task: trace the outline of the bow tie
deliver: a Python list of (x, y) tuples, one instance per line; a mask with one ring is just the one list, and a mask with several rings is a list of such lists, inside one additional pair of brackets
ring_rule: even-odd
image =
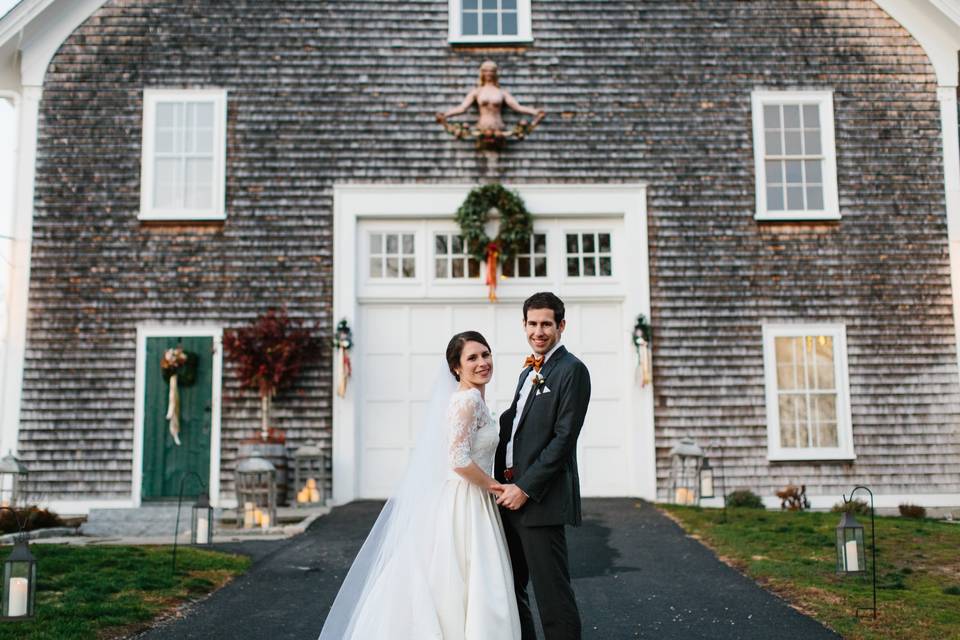
[(539, 373), (545, 359), (545, 355), (537, 356), (530, 355), (526, 357), (523, 367), (525, 368), (533, 366), (535, 370)]

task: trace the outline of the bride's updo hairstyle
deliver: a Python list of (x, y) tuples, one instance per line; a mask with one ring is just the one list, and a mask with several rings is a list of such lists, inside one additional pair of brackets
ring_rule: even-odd
[(459, 365), (464, 345), (468, 342), (477, 342), (484, 345), (488, 349), (492, 350), (483, 335), (476, 331), (466, 331), (454, 335), (449, 342), (446, 351), (446, 358), (450, 372), (459, 383), (460, 377), (454, 372)]

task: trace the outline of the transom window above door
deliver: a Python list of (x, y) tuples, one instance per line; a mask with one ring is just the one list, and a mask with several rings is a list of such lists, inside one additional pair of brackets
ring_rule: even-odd
[(508, 278), (544, 278), (548, 276), (547, 251), (547, 234), (535, 232), (531, 235), (527, 251), (518, 253), (513, 259), (506, 262), (502, 265), (502, 275)]
[(531, 30), (530, 0), (449, 0), (450, 19), (449, 24), (449, 42), (479, 44), (487, 43), (526, 42), (532, 41)]
[(478, 278), (480, 274), (480, 263), (468, 255), (461, 235), (456, 233), (435, 233), (434, 238), (434, 262), (435, 266), (434, 277), (438, 279), (471, 279)]
[(226, 93), (222, 91), (200, 90), (145, 90), (141, 169), (141, 210), (138, 218), (148, 220), (204, 220), (224, 218), (225, 164)]
[(565, 234), (567, 277), (607, 277), (612, 276), (612, 257), (611, 234), (607, 232), (579, 232), (573, 233), (569, 232)]
[(414, 233), (370, 232), (369, 237), (369, 273), (371, 279), (416, 279), (416, 246)]

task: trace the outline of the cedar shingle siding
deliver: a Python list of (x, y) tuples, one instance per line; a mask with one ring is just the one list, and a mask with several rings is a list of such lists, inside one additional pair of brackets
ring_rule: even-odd
[[(136, 324), (145, 321), (205, 321), (233, 328), (275, 304), (326, 329), (332, 327), (332, 186), (335, 181), (422, 182), (645, 182), (649, 188), (650, 257), (655, 355), (657, 450), (660, 497), (667, 497), (668, 449), (682, 434), (724, 444), (726, 484), (767, 494), (789, 482), (805, 482), (810, 493), (840, 493), (860, 481), (883, 493), (960, 492), (960, 400), (952, 316), (939, 113), (934, 72), (921, 48), (871, 1), (761, 1), (533, 2), (534, 45), (482, 50), (447, 45), (447, 0), (307, 2), (111, 0), (66, 41), (49, 68), (41, 110), (27, 354), (19, 447), (36, 489), (49, 497), (129, 497), (132, 471)], [(761, 328), (765, 321), (838, 322), (847, 326), (856, 463), (767, 463)], [(151, 226), (138, 222), (143, 88), (208, 88), (228, 90), (227, 221), (221, 225)], [(840, 224), (763, 224), (755, 222), (750, 92), (757, 88), (834, 90)], [(433, 114), (457, 103), (474, 83), (479, 62), (489, 56), (500, 64), (503, 84), (525, 104), (546, 108), (549, 117), (532, 137), (501, 154), (495, 169), (467, 143), (451, 139), (433, 122)], [(331, 377), (327, 364), (307, 370), (298, 387), (277, 399), (275, 415), (294, 443), (317, 437), (329, 444)], [(258, 428), (258, 401), (240, 388), (226, 366), (223, 412), (222, 491), (230, 491), (237, 442)]]

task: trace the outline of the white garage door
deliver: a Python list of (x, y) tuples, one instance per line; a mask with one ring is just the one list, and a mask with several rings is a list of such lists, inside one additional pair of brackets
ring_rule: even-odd
[(389, 496), (401, 475), (419, 429), (434, 377), (443, 363), (446, 345), (453, 333), (477, 329), (489, 340), (495, 355), (495, 372), (486, 401), (498, 414), (509, 407), (524, 357), (530, 352), (522, 327), (522, 298), (537, 290), (552, 290), (566, 300), (567, 321), (563, 344), (586, 363), (592, 376), (592, 400), (577, 450), (584, 496), (631, 496), (633, 434), (636, 424), (635, 409), (629, 401), (633, 377), (629, 374), (635, 357), (630, 348), (630, 326), (625, 326), (622, 265), (616, 250), (624, 245), (621, 220), (538, 220), (529, 251), (505, 268), (510, 277), (502, 280), (498, 291), (505, 298), (496, 303), (487, 302), (478, 266), (465, 256), (453, 221), (369, 221), (359, 226), (357, 271), (361, 281), (358, 327), (357, 380), (357, 478), (360, 497), (381, 498)]

